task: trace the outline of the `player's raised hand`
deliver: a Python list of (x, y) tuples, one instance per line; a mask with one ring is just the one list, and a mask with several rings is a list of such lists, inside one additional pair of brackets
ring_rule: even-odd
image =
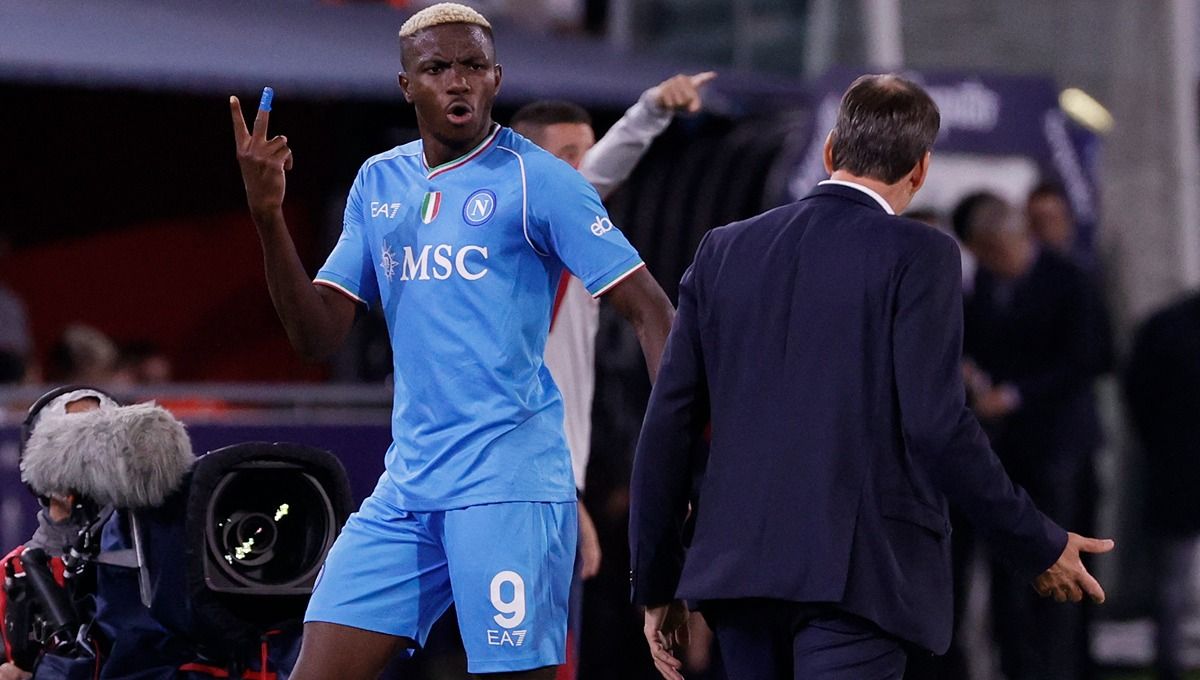
[(267, 137), (273, 90), (268, 87), (264, 89), (252, 131), (247, 129), (238, 97), (230, 96), (230, 105), (237, 156), (243, 179), (252, 216), (260, 224), (281, 209), (286, 189), (285, 171), (292, 169), (293, 158), (285, 136)]
[(1044, 597), (1052, 597), (1059, 602), (1079, 602), (1086, 595), (1099, 604), (1105, 601), (1105, 593), (1097, 580), (1088, 572), (1081, 559), (1081, 553), (1105, 553), (1111, 551), (1115, 545), (1112, 540), (1090, 538), (1074, 533), (1068, 533), (1068, 542), (1062, 554), (1054, 564), (1035, 579), (1034, 586), (1037, 592)]
[(710, 71), (693, 75), (679, 74), (663, 82), (654, 88), (655, 92), (655, 99), (662, 108), (673, 111), (684, 111), (692, 113), (698, 112), (702, 106), (701, 87), (716, 78), (717, 72)]

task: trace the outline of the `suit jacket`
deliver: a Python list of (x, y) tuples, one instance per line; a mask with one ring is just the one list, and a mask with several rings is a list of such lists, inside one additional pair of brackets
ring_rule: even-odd
[(1143, 445), (1148, 465), (1148, 518), (1151, 528), (1170, 534), (1191, 536), (1200, 531), (1200, 494), (1195, 493), (1200, 484), (1200, 294), (1193, 294), (1153, 314), (1138, 330), (1124, 375), (1124, 388), (1135, 429)]
[[(1030, 577), (1051, 566), (1066, 545), (1066, 533), (1038, 511), (1025, 493), (1012, 485), (966, 404), (961, 374), (962, 303), (959, 253), (952, 238), (923, 224), (887, 214), (870, 196), (852, 187), (823, 184), (802, 200), (707, 233), (680, 285), (679, 306), (648, 407), (633, 469), (630, 532), (634, 597), (640, 604), (661, 604), (676, 597), (693, 600), (757, 597), (832, 604), (873, 621), (887, 632), (941, 654), (948, 647), (952, 625), (952, 594), (947, 499), (956, 505)], [(693, 514), (694, 534), (685, 555), (681, 537), (694, 469), (706, 464)], [(711, 446), (706, 462), (692, 455), (693, 444), (711, 418)]]
[(1056, 485), (1086, 475), (1090, 469), (1091, 454), (1102, 440), (1093, 387), (1096, 377), (1111, 368), (1112, 352), (1106, 311), (1088, 273), (1063, 256), (1043, 248), (1025, 276), (1008, 283), (981, 269), (965, 305), (965, 351), (995, 382), (1015, 385), (1021, 396), (1021, 406), (990, 430), (995, 448), (1013, 478), (1024, 484), (1047, 482)]

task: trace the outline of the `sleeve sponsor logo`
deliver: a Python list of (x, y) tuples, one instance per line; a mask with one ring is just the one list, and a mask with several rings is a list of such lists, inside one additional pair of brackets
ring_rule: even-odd
[(615, 228), (613, 223), (608, 217), (596, 216), (595, 220), (591, 225), (590, 229), (593, 234), (598, 237), (602, 237)]

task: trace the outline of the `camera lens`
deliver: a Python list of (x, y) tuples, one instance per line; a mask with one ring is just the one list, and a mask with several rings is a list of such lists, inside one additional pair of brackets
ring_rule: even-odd
[(250, 468), (233, 470), (219, 482), (213, 492), (208, 509), (207, 543), (215, 564), (233, 581), (244, 586), (284, 586), (302, 583), (313, 578), (336, 533), (335, 518), (331, 502), (319, 483), (307, 473), (288, 467)]
[(222, 525), (222, 544), (226, 555), (232, 557), (233, 561), (245, 566), (263, 565), (275, 555), (273, 549), (278, 535), (276, 522), (270, 516), (260, 513), (247, 513), (237, 510)]

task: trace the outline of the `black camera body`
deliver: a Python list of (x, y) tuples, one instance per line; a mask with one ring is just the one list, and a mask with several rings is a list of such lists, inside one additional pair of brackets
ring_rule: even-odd
[(353, 508), (352, 493), (341, 461), (326, 451), (302, 445), (282, 443), (245, 443), (222, 448), (198, 458), (188, 484), (185, 527), (186, 539), (187, 586), (197, 610), (203, 613), (198, 624), (210, 642), (229, 637), (230, 631), (257, 639), (265, 629), (299, 623), (327, 552)]

